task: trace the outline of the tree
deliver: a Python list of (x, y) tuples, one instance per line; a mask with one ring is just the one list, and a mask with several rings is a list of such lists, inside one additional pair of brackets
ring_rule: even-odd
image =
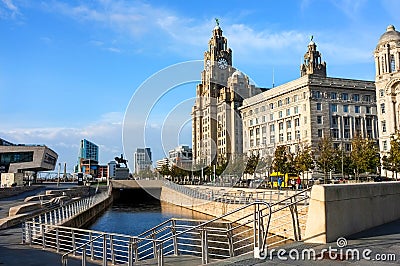
[(171, 173), (170, 169), (169, 168), (168, 164), (163, 164), (161, 168), (157, 170), (161, 175), (165, 177), (165, 176), (169, 176)]
[[(300, 148), (297, 152), (294, 159), (294, 166), (295, 172), (299, 175), (301, 174), (303, 177), (303, 182), (304, 180), (304, 172), (309, 171), (309, 170), (314, 168), (314, 159), (311, 151), (311, 147), (308, 145), (307, 145), (300, 147)], [(308, 182), (308, 175), (307, 177), (307, 184)]]
[(394, 172), (395, 173), (396, 181), (397, 179), (397, 174), (400, 170), (400, 131), (395, 132), (397, 133), (391, 135), (390, 140), (390, 149), (388, 153), (382, 158), (382, 165), (383, 169)]
[(363, 139), (356, 135), (352, 142), (352, 149), (350, 155), (351, 160), (355, 174), (356, 180), (359, 178), (359, 173), (371, 172), (375, 172), (380, 163), (379, 152), (375, 142), (369, 139)]
[(315, 152), (316, 161), (317, 165), (324, 173), (324, 183), (326, 182), (327, 178), (327, 174), (334, 169), (337, 164), (337, 160), (338, 156), (337, 150), (333, 148), (333, 144), (332, 140), (329, 136), (328, 138), (321, 138), (319, 142), (318, 143), (318, 147), (316, 151)]
[(289, 151), (289, 146), (285, 146), (281, 145), (283, 146), (278, 146), (275, 151), (272, 169), (276, 172), (279, 172), (285, 176), (285, 175), (289, 173), (293, 173), (295, 171), (294, 164), (294, 158), (293, 154)]
[(247, 174), (252, 175), (254, 174), (260, 158), (260, 155), (258, 154), (251, 154), (251, 155), (247, 161), (246, 166), (244, 170), (244, 173)]

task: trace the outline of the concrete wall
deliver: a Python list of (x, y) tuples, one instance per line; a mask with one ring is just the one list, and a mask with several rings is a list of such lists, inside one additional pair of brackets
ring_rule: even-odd
[(38, 186), (34, 185), (36, 186), (30, 186), (16, 187), (0, 188), (0, 199), (3, 198), (5, 198), (13, 196), (29, 191), (35, 190), (41, 188), (45, 187), (43, 186)]
[(307, 222), (306, 227), (305, 241), (315, 243), (325, 243), (335, 241), (340, 237), (344, 237), (385, 223), (400, 219), (400, 182), (382, 182), (378, 183), (347, 184), (335, 185), (315, 185), (312, 189)]
[(98, 217), (112, 204), (113, 199), (111, 196), (109, 197), (103, 201), (95, 205), (83, 212), (73, 217), (67, 221), (62, 224), (62, 226), (81, 228), (86, 226), (96, 219)]

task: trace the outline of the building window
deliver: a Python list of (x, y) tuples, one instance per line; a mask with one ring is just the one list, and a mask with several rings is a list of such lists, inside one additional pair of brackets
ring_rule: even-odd
[(331, 109), (331, 112), (337, 112), (337, 104), (332, 104), (330, 105)]
[(332, 116), (331, 119), (333, 127), (334, 125), (335, 127), (338, 123), (338, 118), (336, 116)]
[(318, 137), (322, 138), (323, 137), (323, 133), (322, 129), (318, 129), (317, 133), (318, 135)]
[(304, 120), (304, 124), (307, 124), (307, 117), (305, 115)]
[(256, 108), (255, 110), (255, 114), (258, 114), (259, 110), (259, 108)]
[(361, 99), (360, 98), (359, 94), (353, 94), (353, 99), (356, 103), (357, 102)]
[(348, 97), (348, 93), (342, 93), (342, 100), (348, 100), (349, 98)]
[(271, 124), (270, 127), (270, 132), (274, 132), (275, 130), (274, 124)]
[(319, 91), (313, 91), (313, 98), (320, 99), (321, 97), (321, 92)]
[(296, 102), (298, 101), (298, 95), (294, 95), (293, 97), (293, 101)]
[(295, 137), (297, 140), (300, 139), (300, 130), (296, 130), (296, 136)]
[(365, 95), (364, 98), (365, 101), (367, 102), (371, 102), (371, 96), (369, 95)]
[(278, 100), (278, 107), (281, 107), (282, 105), (282, 100)]
[(287, 129), (290, 129), (291, 127), (291, 120), (289, 120), (286, 122), (287, 126), (286, 124)]
[(270, 115), (270, 121), (273, 121), (274, 119), (274, 114), (272, 112)]
[(372, 125), (372, 119), (370, 118), (366, 118), (365, 122), (366, 120), (366, 125), (367, 127), (371, 127)]
[(269, 107), (271, 110), (274, 109), (274, 105), (275, 104), (271, 103), (270, 102)]
[(299, 113), (298, 106), (295, 106), (294, 109), (294, 113), (297, 114)]
[(347, 105), (343, 105), (343, 112), (348, 112), (349, 106)]
[(275, 135), (270, 135), (270, 144), (276, 143), (275, 142)]
[(256, 128), (256, 135), (259, 135), (260, 131), (260, 128)]
[(383, 141), (383, 150), (385, 150), (385, 152), (388, 148), (387, 145), (387, 141), (385, 141), (387, 140)]
[(344, 130), (344, 138), (349, 139), (350, 137), (350, 129), (346, 128)]
[(280, 133), (279, 136), (279, 142), (283, 142), (284, 140), (284, 138), (283, 133)]
[(381, 122), (382, 128), (382, 132), (386, 132), (386, 121), (385, 120)]
[(317, 124), (322, 124), (322, 116), (317, 116)]
[(337, 128), (333, 128), (335, 129), (332, 129), (331, 134), (332, 132), (332, 137), (336, 139), (340, 138), (339, 137), (339, 130)]
[(291, 141), (292, 139), (291, 132), (287, 132), (287, 141)]
[(290, 104), (290, 97), (287, 97), (285, 100), (285, 104)]
[(297, 127), (301, 126), (300, 125), (300, 118), (296, 118), (294, 121), (294, 125)]
[(332, 100), (336, 100), (337, 98), (337, 93), (335, 92), (331, 92), (331, 95), (330, 96)]
[(349, 117), (344, 117), (343, 120), (345, 126), (350, 126), (350, 121)]
[(384, 114), (385, 112), (385, 103), (381, 103), (380, 105), (381, 113)]
[(360, 106), (355, 106), (355, 113), (360, 113)]
[(290, 109), (286, 109), (286, 116), (290, 116)]
[(367, 106), (366, 107), (366, 114), (370, 114), (371, 112), (371, 107)]
[(265, 106), (261, 106), (261, 112), (264, 112), (266, 110)]
[(321, 111), (322, 109), (322, 103), (317, 103), (316, 105), (317, 111)]
[(395, 64), (395, 58), (393, 54), (390, 56), (390, 72), (394, 72), (396, 71)]
[(279, 125), (279, 129), (280, 131), (283, 130), (283, 122), (280, 122)]
[(265, 134), (266, 132), (266, 127), (264, 125), (262, 128), (262, 133)]
[(262, 121), (263, 123), (266, 122), (266, 116), (262, 116)]
[(254, 140), (251, 139), (250, 142), (250, 147), (253, 147), (254, 145)]
[(279, 111), (279, 118), (282, 118), (283, 116), (283, 112), (281, 111)]
[(250, 131), (250, 136), (253, 136), (254, 134), (254, 130), (252, 128)]

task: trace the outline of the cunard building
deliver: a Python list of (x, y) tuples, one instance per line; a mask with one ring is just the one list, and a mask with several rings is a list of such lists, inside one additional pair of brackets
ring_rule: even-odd
[(315, 150), (320, 139), (324, 137), (331, 137), (336, 148), (342, 147), (347, 151), (351, 151), (351, 141), (356, 135), (373, 139), (378, 139), (378, 122), (376, 106), (375, 83), (371, 81), (327, 77), (327, 64), (322, 59), (321, 54), (317, 49), (317, 45), (311, 39), (304, 57), (304, 62), (300, 67), (300, 78), (276, 87), (243, 101), (243, 105), (240, 109), (243, 117), (243, 138), (244, 152), (248, 154), (259, 154), (264, 157), (269, 156), (273, 157), (276, 147), (280, 145), (285, 145), (290, 147), (293, 153), (300, 144), (308, 144)]
[(250, 84), (248, 77), (236, 69), (232, 66), (232, 50), (228, 47), (228, 43), (218, 23), (212, 31), (212, 36), (208, 44), (208, 49), (204, 54), (204, 69), (201, 73), (201, 83), (197, 85), (196, 92), (196, 100), (192, 110), (192, 137), (193, 163), (197, 164), (210, 165), (214, 164), (219, 160), (228, 160), (233, 154), (243, 154), (242, 121), (238, 110), (244, 100), (261, 92), (261, 90)]

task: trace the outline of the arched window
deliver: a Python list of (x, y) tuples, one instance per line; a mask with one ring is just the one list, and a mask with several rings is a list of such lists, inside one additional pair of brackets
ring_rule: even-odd
[(391, 55), (390, 56), (390, 72), (394, 72), (396, 71), (395, 62), (395, 58), (393, 54)]
[(384, 57), (383, 55), (381, 59), (382, 65), (382, 73), (385, 73), (386, 72), (385, 61)]

